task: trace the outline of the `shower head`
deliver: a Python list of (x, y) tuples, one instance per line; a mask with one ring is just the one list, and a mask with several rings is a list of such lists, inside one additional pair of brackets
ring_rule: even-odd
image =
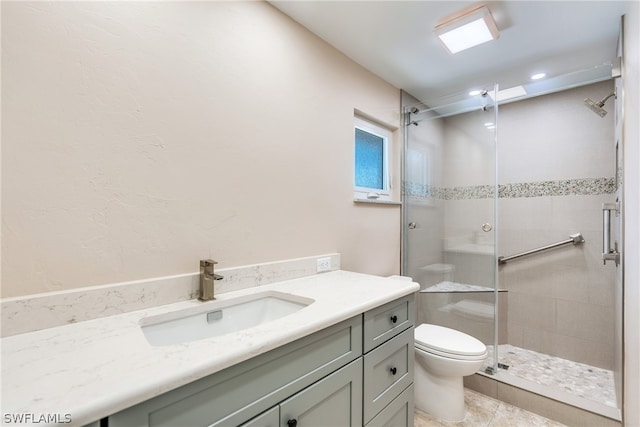
[(600, 103), (596, 103), (596, 102), (589, 98), (588, 98), (584, 101), (586, 106), (601, 117), (604, 117), (607, 113), (607, 112), (603, 107), (604, 104)]
[(585, 99), (584, 102), (586, 106), (601, 117), (604, 117), (607, 113), (607, 112), (603, 107), (605, 103), (610, 97), (615, 96), (615, 92), (614, 92), (609, 95), (600, 101), (596, 102), (589, 98)]

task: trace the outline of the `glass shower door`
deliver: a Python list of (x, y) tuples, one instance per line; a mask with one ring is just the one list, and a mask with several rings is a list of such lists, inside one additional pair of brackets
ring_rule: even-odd
[[(405, 145), (403, 243), (403, 274), (411, 277), (422, 286), (418, 298), (418, 323), (430, 323), (455, 329), (475, 337), (492, 349), (498, 337), (496, 319), (496, 301), (498, 293), (496, 289), (496, 126), (497, 112), (491, 96), (481, 94), (469, 101), (428, 108), (418, 102), (408, 94), (402, 94), (405, 108)], [(492, 355), (487, 362), (487, 369), (493, 370), (498, 361)]]

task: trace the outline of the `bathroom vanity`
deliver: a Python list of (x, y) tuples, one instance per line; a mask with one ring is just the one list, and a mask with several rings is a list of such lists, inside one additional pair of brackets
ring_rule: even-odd
[(331, 272), (220, 294), (214, 304), (223, 304), (261, 292), (289, 295), (311, 303), (291, 314), (237, 332), (175, 344), (152, 345), (141, 331), (148, 319), (186, 310), (200, 310), (208, 304), (191, 300), (13, 336), (2, 339), (3, 373), (3, 413), (24, 413), (69, 415), (72, 426), (98, 426), (106, 417), (109, 426), (176, 426), (203, 425), (284, 426), (289, 427), (309, 425), (372, 426), (376, 425), (407, 426), (413, 423), (413, 328), (415, 321), (415, 293), (419, 287), (416, 283), (342, 271)]
[(309, 425), (359, 426), (364, 425), (411, 426), (413, 422), (413, 351), (414, 295), (388, 303), (239, 364), (113, 415), (109, 417), (109, 427), (155, 426), (160, 427), (201, 425), (214, 426), (282, 426), (289, 427)]

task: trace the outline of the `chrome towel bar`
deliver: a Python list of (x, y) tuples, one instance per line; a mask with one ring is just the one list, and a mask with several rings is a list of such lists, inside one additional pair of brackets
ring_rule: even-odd
[(563, 241), (548, 245), (535, 249), (527, 251), (514, 255), (506, 257), (502, 256), (498, 257), (499, 264), (504, 264), (512, 260), (522, 257), (530, 255), (547, 250), (566, 245), (571, 244), (580, 244), (586, 242), (580, 232), (569, 236), (569, 239)]

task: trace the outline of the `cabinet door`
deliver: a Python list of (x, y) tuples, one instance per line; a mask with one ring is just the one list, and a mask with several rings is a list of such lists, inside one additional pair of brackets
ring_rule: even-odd
[(414, 423), (414, 387), (412, 383), (393, 401), (387, 406), (366, 425), (366, 427), (413, 427)]
[(362, 426), (362, 380), (363, 362), (360, 358), (281, 403), (280, 408), (280, 427), (331, 427)]

